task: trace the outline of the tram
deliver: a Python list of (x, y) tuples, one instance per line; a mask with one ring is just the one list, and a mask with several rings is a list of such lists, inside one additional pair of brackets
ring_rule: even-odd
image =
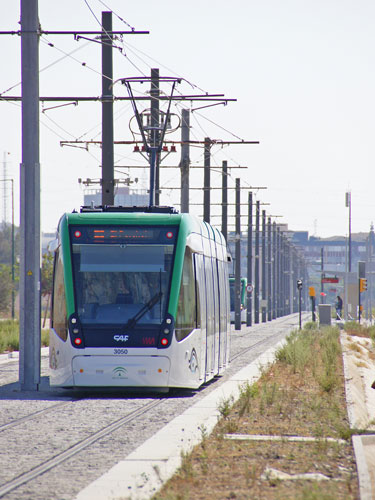
[(230, 304), (228, 262), (225, 239), (217, 229), (189, 214), (180, 214), (172, 207), (82, 207), (80, 212), (64, 214), (59, 222), (56, 240), (54, 244), (54, 270), (50, 341), (50, 385), (61, 387), (112, 387), (197, 388), (225, 370), (229, 363), (230, 349)]
[[(246, 323), (247, 319), (246, 314), (247, 316), (247, 297), (246, 293), (247, 279), (243, 277), (240, 280), (240, 301), (241, 319), (241, 323)], [(235, 278), (231, 277), (229, 278), (230, 292), (230, 313), (231, 323), (235, 323)]]

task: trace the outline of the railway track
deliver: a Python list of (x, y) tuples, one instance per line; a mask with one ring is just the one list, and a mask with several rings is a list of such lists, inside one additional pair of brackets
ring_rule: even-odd
[(17, 426), (29, 420), (32, 420), (52, 411), (68, 405), (75, 400), (72, 399), (71, 400), (63, 402), (58, 403), (48, 407), (34, 412), (25, 416), (12, 420), (12, 421), (2, 425), (0, 425), (0, 432), (2, 432)]
[[(124, 425), (133, 421), (159, 405), (164, 398), (157, 399), (159, 400), (149, 402), (142, 407), (115, 421), (86, 438), (69, 447), (69, 448), (62, 452), (41, 463), (37, 466), (6, 483), (0, 486), (0, 498), (15, 489), (31, 480), (36, 478), (66, 460), (72, 457), (98, 440), (120, 428)], [(62, 405), (55, 405), (51, 410)], [(30, 418), (36, 416), (30, 414)]]

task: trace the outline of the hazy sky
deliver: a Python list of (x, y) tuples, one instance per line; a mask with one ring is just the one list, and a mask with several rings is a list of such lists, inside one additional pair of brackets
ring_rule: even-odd
[[(282, 215), (278, 220), (288, 224), (290, 229), (303, 230), (322, 237), (348, 233), (348, 210), (345, 206), (345, 191), (352, 192), (352, 232), (368, 232), (375, 217), (374, 133), (375, 129), (375, 3), (369, 0), (250, 0), (177, 2), (168, 0), (127, 2), (120, 0), (39, 0), (39, 18), (43, 30), (100, 30), (101, 11), (113, 9), (113, 29), (128, 29), (120, 17), (137, 30), (150, 30), (150, 35), (126, 35), (114, 54), (114, 78), (149, 75), (151, 67), (159, 67), (162, 76), (181, 76), (198, 87), (181, 84), (181, 93), (224, 93), (227, 98), (236, 98), (237, 102), (196, 111), (191, 116), (191, 139), (259, 140), (260, 144), (212, 148), (212, 165), (220, 166), (225, 159), (229, 165), (246, 165), (248, 170), (231, 170), (230, 186), (234, 186), (234, 178), (241, 177), (241, 186), (266, 186), (256, 194), (269, 215)], [(54, 230), (61, 213), (80, 207), (83, 201), (83, 191), (76, 179), (100, 178), (101, 149), (92, 145), (88, 150), (60, 146), (60, 140), (91, 139), (100, 140), (101, 106), (98, 102), (44, 110), (41, 114), (41, 137), (40, 150), (42, 181), (42, 227), (44, 231)], [(40, 95), (69, 96), (99, 96), (101, 92), (101, 49), (99, 44), (83, 40), (77, 41), (70, 35), (43, 36), (40, 41), (40, 69)], [(20, 104), (1, 102), (0, 140), (0, 161), (7, 161), (7, 176), (16, 178), (16, 221), (18, 217), (18, 172), (21, 159)], [(20, 86), (4, 92), (20, 81), (20, 37), (0, 35), (1, 63), (0, 94), (20, 96)], [(128, 102), (115, 104), (115, 139), (132, 140), (129, 127), (132, 111)], [(161, 174), (162, 204), (175, 204), (179, 199), (179, 192), (169, 188), (179, 186), (179, 170), (164, 169)], [(17, 30), (20, 13), (20, 2), (1, 0), (0, 30)], [(115, 146), (116, 165), (148, 165), (130, 146)], [(139, 177), (138, 186), (145, 189), (149, 186), (148, 168), (137, 170), (117, 169), (116, 178)], [(203, 165), (203, 148), (191, 148), (192, 165)], [(203, 186), (203, 170), (197, 169), (191, 172), (191, 186)], [(202, 191), (191, 190), (191, 203), (202, 203)], [(180, 159), (179, 151), (165, 160), (163, 164), (176, 165)], [(221, 174), (212, 171), (212, 186), (221, 187)], [(118, 83), (114, 88), (115, 95), (126, 96), (126, 89)], [(212, 203), (221, 202), (220, 190), (212, 191)], [(212, 204), (212, 214), (220, 214), (220, 206)], [(200, 205), (192, 205), (193, 213), (203, 213)], [(167, 138), (179, 140), (180, 130)], [(242, 202), (247, 202), (247, 192), (243, 191)], [(180, 113), (181, 107), (173, 108), (173, 113)], [(218, 217), (212, 217), (212, 223), (221, 221)], [(6, 219), (10, 220), (10, 202)], [(47, 102), (43, 108), (54, 106)], [(3, 218), (3, 201), (0, 212)]]

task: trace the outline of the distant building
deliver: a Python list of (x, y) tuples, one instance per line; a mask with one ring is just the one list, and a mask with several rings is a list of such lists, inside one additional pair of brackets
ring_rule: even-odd
[[(114, 204), (116, 206), (145, 206), (149, 204), (149, 196), (146, 190), (135, 190), (128, 187), (119, 187), (115, 189)], [(98, 206), (102, 204), (102, 193), (101, 189), (86, 189), (84, 195), (84, 206)]]

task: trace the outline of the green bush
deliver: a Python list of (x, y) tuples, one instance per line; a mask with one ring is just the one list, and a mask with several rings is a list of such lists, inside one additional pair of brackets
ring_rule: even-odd
[(287, 338), (285, 345), (276, 352), (276, 360), (287, 364), (291, 366), (294, 373), (304, 373), (307, 367), (310, 367), (312, 374), (319, 384), (322, 390), (329, 393), (337, 384), (339, 380), (337, 373), (337, 360), (341, 348), (338, 340), (339, 336), (339, 329), (336, 327), (328, 327), (317, 330), (308, 328), (299, 332), (294, 330)]
[(311, 321), (309, 322), (308, 322), (303, 325), (303, 329), (308, 330), (317, 330), (318, 328), (318, 326), (316, 322)]
[[(19, 351), (19, 320), (6, 320), (4, 321), (0, 321), (0, 353), (6, 351)], [(41, 329), (41, 343), (42, 347), (49, 345), (49, 329)]]
[(360, 333), (363, 327), (357, 322), (355, 321), (349, 321), (344, 324), (344, 330), (349, 333), (354, 334), (356, 333)]

